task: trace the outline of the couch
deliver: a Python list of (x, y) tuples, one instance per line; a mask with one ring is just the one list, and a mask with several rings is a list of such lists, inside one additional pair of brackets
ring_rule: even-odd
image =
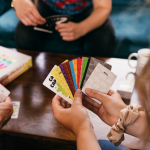
[[(150, 7), (145, 0), (112, 0), (113, 5), (112, 10), (110, 17), (113, 23), (116, 35), (116, 44), (112, 57), (125, 58), (127, 58), (130, 53), (135, 52), (142, 48), (146, 48), (149, 47), (150, 39), (150, 18), (149, 20), (150, 14)], [(17, 48), (17, 46), (14, 39), (14, 32), (17, 25), (19, 21), (15, 14), (15, 10), (14, 9), (10, 7), (11, 0), (0, 0), (1, 4), (5, 4), (0, 6), (0, 45), (6, 47)], [(76, 54), (76, 53), (80, 54), (87, 55), (86, 51), (83, 50), (82, 43), (75, 41), (68, 46), (64, 43), (59, 48), (57, 41), (53, 40), (47, 40), (45, 44), (44, 43), (42, 51), (48, 51), (52, 52), (65, 53)], [(55, 49), (56, 45), (58, 47), (56, 52)], [(70, 51), (69, 46), (73, 47)], [(66, 51), (63, 50), (65, 49)]]

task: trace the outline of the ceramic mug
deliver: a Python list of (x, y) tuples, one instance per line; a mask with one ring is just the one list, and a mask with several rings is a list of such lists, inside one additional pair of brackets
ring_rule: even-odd
[[(130, 67), (135, 68), (136, 68), (136, 73), (138, 76), (145, 65), (148, 61), (150, 57), (150, 49), (144, 48), (145, 49), (140, 49), (137, 53), (133, 53), (129, 55), (128, 59), (128, 63)], [(137, 65), (136, 66), (132, 66), (130, 63), (130, 59), (133, 57), (136, 57), (137, 59)]]

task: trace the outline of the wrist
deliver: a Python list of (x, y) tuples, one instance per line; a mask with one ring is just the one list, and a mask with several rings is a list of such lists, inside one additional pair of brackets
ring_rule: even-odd
[(77, 137), (85, 133), (86, 132), (90, 132), (88, 131), (94, 132), (93, 127), (91, 123), (86, 123), (81, 125), (80, 124), (80, 128), (79, 126), (78, 129), (75, 133), (76, 137)]
[(85, 21), (83, 21), (79, 23), (79, 25), (81, 36), (83, 36), (87, 34), (88, 33), (87, 28), (87, 27), (84, 22)]

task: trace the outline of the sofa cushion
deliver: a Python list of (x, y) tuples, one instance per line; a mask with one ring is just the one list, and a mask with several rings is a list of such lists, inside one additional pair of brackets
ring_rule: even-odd
[(15, 14), (15, 10), (12, 8), (11, 8), (0, 16), (0, 45), (8, 47), (17, 47), (17, 46), (15, 42), (14, 35), (15, 29), (19, 21)]
[(0, 0), (0, 15), (7, 11), (7, 10), (11, 8), (11, 0)]

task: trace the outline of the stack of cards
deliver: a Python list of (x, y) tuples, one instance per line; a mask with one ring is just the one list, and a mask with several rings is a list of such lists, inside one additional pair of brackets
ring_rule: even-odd
[(9, 96), (10, 92), (11, 91), (8, 91), (5, 87), (0, 84), (0, 104), (2, 102)]
[[(74, 98), (74, 94), (77, 89), (80, 88), (86, 95), (85, 90), (86, 88), (90, 88), (101, 92), (107, 94), (111, 87), (117, 77), (111, 70), (112, 66), (102, 61), (92, 57), (91, 58), (83, 57), (81, 58), (76, 58), (72, 60), (68, 61), (68, 59), (58, 66), (55, 65), (43, 83), (44, 87), (45, 86), (60, 96), (67, 101), (72, 104)], [(101, 103), (97, 100), (93, 99), (95, 101), (99, 103)]]

